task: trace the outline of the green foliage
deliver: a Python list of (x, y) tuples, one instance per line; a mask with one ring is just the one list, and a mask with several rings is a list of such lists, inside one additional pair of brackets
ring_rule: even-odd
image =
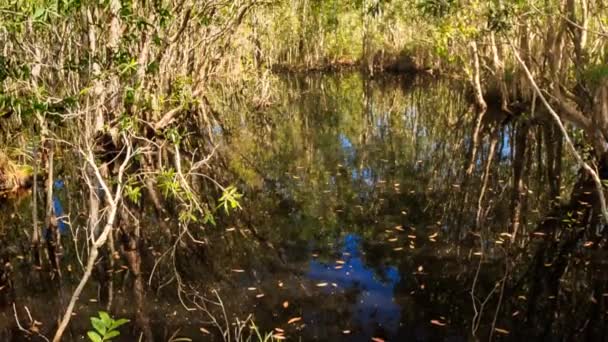
[(169, 197), (177, 198), (182, 193), (182, 189), (177, 179), (177, 175), (176, 171), (172, 168), (165, 170), (161, 170), (158, 176), (158, 185), (162, 193), (165, 198), (171, 198)]
[(134, 182), (135, 181), (129, 181), (125, 186), (125, 194), (128, 199), (132, 202), (136, 204), (141, 200), (142, 193), (141, 192), (142, 187)]
[(599, 85), (602, 81), (608, 77), (608, 65), (603, 63), (601, 64), (597, 64), (588, 66), (584, 72), (583, 76), (586, 81), (595, 86)]
[(243, 195), (239, 193), (237, 188), (233, 186), (229, 186), (224, 189), (223, 194), (218, 201), (220, 202), (217, 208), (223, 208), (228, 215), (230, 209), (241, 208), (239, 201), (238, 201)]
[(490, 7), (488, 15), (488, 28), (495, 32), (502, 32), (507, 31), (511, 28), (510, 17), (510, 10), (506, 7), (498, 8)]
[(114, 338), (120, 335), (118, 328), (123, 325), (130, 321), (127, 319), (120, 319), (116, 320), (110, 317), (109, 313), (102, 311), (99, 312), (99, 317), (91, 317), (90, 320), (94, 330), (90, 330), (87, 334), (91, 342), (95, 342), (110, 341)]
[(456, 5), (456, 0), (421, 0), (418, 4), (418, 8), (424, 15), (435, 18), (444, 18), (453, 11)]

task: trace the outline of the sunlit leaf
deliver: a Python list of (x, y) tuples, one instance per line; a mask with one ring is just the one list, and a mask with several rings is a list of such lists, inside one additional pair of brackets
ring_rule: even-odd
[(87, 335), (92, 342), (101, 342), (103, 341), (100, 335), (93, 331), (88, 331)]
[(91, 317), (91, 319), (90, 320), (93, 327), (101, 336), (104, 336), (107, 330), (106, 325), (100, 318), (95, 317)]

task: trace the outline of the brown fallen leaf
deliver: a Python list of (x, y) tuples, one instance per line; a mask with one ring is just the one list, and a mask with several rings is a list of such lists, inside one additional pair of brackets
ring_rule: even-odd
[(498, 328), (493, 329), (498, 333), (506, 335), (510, 334), (509, 333), (509, 331), (504, 329)]
[(292, 324), (296, 322), (300, 321), (303, 319), (300, 317), (292, 317), (294, 318), (289, 319), (287, 323), (288, 324)]
[(431, 320), (430, 323), (434, 325), (440, 326), (444, 326), (447, 324), (438, 320)]

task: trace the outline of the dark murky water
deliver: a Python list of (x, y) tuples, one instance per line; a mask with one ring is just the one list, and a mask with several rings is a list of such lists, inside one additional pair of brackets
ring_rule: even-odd
[[(480, 156), (470, 180), (463, 182), (474, 117), (458, 84), (431, 80), (392, 78), (368, 81), (355, 74), (282, 79), (275, 86), (281, 91), (265, 109), (233, 108), (235, 114), (213, 130), (236, 186), (244, 193), (243, 210), (220, 218), (216, 227), (190, 227), (206, 244), (197, 244), (187, 239), (173, 254), (163, 254), (173, 245), (158, 232), (159, 222), (165, 221), (178, 231), (175, 211), (170, 210), (166, 217), (156, 217), (144, 206), (140, 212), (145, 239), (142, 248), (142, 277), (138, 280), (117, 260), (111, 275), (96, 274), (78, 304), (67, 339), (82, 340), (89, 326), (88, 317), (101, 309), (108, 309), (115, 316), (133, 319), (121, 332), (123, 341), (139, 339), (146, 328), (159, 341), (182, 336), (197, 341), (222, 340), (203, 305), (226, 327), (214, 290), (222, 301), (230, 327), (251, 314), (262, 333), (281, 328), (289, 340), (404, 341), (471, 341), (473, 331), (482, 340), (488, 339), (500, 299), (493, 339), (513, 339), (529, 336), (568, 341), (574, 336), (602, 337), (607, 300), (605, 264), (596, 254), (590, 255), (580, 242), (570, 251), (571, 265), (559, 278), (560, 290), (555, 292), (548, 286), (536, 291), (533, 256), (540, 242), (526, 238), (513, 255), (505, 247), (510, 224), (512, 170), (514, 157), (514, 125), (500, 115), (490, 113)], [(81, 186), (69, 172), (69, 161), (59, 161), (60, 178), (56, 183), (55, 212), (67, 215), (60, 223), (65, 248), (63, 277), (59, 283), (28, 263), (26, 228), (32, 222), (29, 197), (3, 203), (2, 244), (4, 259), (13, 266), (13, 288), (3, 290), (0, 311), (0, 336), (2, 340), (24, 340), (15, 323), (15, 308), (23, 325), (28, 323), (27, 307), (42, 333), (50, 335), (78, 277), (83, 244), (73, 243), (74, 236), (83, 239), (85, 232), (80, 226), (87, 213)], [(545, 174), (531, 157), (528, 195), (521, 234), (527, 237), (550, 210)], [(478, 203), (484, 166), (490, 151), (490, 127), (496, 127), (497, 145), (484, 199)], [(563, 159), (562, 194), (566, 198), (576, 179), (576, 171), (568, 159)], [(506, 269), (510, 269), (502, 300), (499, 288)], [(482, 213), (483, 229), (475, 229), (478, 212)], [(157, 259), (165, 260), (151, 273)], [(145, 295), (143, 302), (136, 300), (138, 293)], [(476, 322), (475, 310), (481, 311), (481, 318)]]

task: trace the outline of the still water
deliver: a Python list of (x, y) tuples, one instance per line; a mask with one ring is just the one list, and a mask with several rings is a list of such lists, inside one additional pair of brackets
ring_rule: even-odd
[[(515, 250), (506, 248), (510, 222), (515, 126), (498, 113), (489, 112), (473, 174), (464, 180), (475, 115), (459, 83), (421, 78), (389, 77), (370, 81), (355, 73), (299, 77), (287, 76), (275, 80), (273, 95), (264, 106), (228, 105), (222, 112), (230, 113), (211, 131), (230, 176), (226, 179), (243, 193), (240, 210), (219, 216), (216, 225), (190, 227), (201, 240), (176, 242), (158, 232), (162, 221), (178, 232), (177, 213), (170, 208), (160, 218), (144, 203), (139, 210), (145, 238), (141, 245), (142, 275), (133, 275), (118, 259), (108, 272), (94, 275), (78, 304), (66, 340), (84, 340), (90, 316), (107, 309), (113, 316), (131, 319), (118, 340), (223, 340), (220, 331), (230, 331), (230, 340), (235, 340), (240, 322), (251, 316), (261, 334), (270, 333), (295, 341), (455, 341), (529, 338), (563, 340), (584, 336), (595, 340), (604, 330), (607, 274), (601, 258), (586, 252), (581, 243), (571, 250), (572, 265), (557, 278), (557, 291), (543, 280), (544, 287), (537, 285), (534, 258), (539, 242), (527, 237)], [(12, 289), (0, 292), (0, 337), (3, 341), (44, 340), (36, 334), (25, 335), (16, 324), (16, 315), (27, 330), (34, 320), (40, 333), (50, 336), (79, 275), (82, 245), (72, 241), (85, 236), (80, 223), (86, 216), (83, 187), (70, 172), (69, 161), (59, 161), (54, 207), (64, 217), (59, 221), (65, 247), (63, 273), (60, 282), (28, 263), (25, 226), (31, 223), (30, 197), (2, 203), (2, 258), (12, 266)], [(523, 211), (522, 235), (532, 237), (538, 223), (551, 211), (542, 171), (536, 178), (536, 158), (530, 158), (529, 196)], [(571, 160), (563, 159), (562, 194), (566, 195), (577, 178)], [(479, 200), (490, 149), (490, 134), (497, 138), (484, 196)]]

